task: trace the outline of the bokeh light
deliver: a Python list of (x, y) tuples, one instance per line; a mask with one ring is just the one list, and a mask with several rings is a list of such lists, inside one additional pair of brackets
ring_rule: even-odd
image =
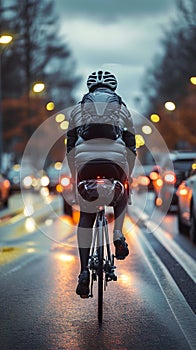
[(192, 76), (190, 79), (190, 82), (194, 85), (196, 85), (196, 76)]
[(169, 111), (174, 111), (176, 107), (174, 103), (171, 101), (167, 101), (165, 104), (165, 108)]
[(38, 93), (42, 92), (45, 88), (45, 84), (42, 82), (38, 82), (34, 84), (33, 87), (33, 92)]
[(69, 126), (69, 122), (68, 121), (64, 121), (60, 124), (60, 128), (63, 130), (67, 130), (68, 126)]
[(145, 142), (145, 141), (142, 135), (138, 134), (137, 133), (135, 137), (136, 143), (136, 148), (140, 148), (140, 147), (144, 146)]
[(11, 42), (13, 39), (14, 38), (10, 35), (1, 35), (0, 38), (0, 44), (6, 45), (7, 44), (11, 43)]
[(58, 113), (60, 114), (57, 114), (55, 118), (56, 122), (60, 123), (64, 121), (65, 119), (65, 115), (62, 113)]
[(54, 110), (55, 106), (54, 102), (51, 101), (46, 104), (46, 108), (49, 112), (50, 111)]
[(149, 125), (145, 125), (142, 127), (142, 131), (143, 133), (148, 135), (152, 133), (152, 129)]
[(155, 123), (158, 123), (160, 120), (160, 116), (157, 114), (152, 114), (150, 117), (151, 121)]

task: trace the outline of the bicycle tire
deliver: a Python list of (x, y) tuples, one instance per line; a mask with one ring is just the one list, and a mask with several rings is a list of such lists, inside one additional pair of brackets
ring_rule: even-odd
[(102, 323), (103, 315), (103, 286), (104, 288), (103, 279), (103, 268), (104, 250), (104, 234), (103, 229), (104, 231), (103, 222), (101, 221), (99, 222), (98, 231), (98, 243), (97, 241), (98, 247), (98, 255), (99, 263), (98, 282), (98, 319), (99, 323)]

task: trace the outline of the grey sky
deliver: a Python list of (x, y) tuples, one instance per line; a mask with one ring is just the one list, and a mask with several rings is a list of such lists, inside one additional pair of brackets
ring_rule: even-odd
[(162, 35), (163, 29), (169, 25), (172, 15), (175, 14), (175, 0), (166, 0), (162, 1), (152, 0), (101, 0), (97, 1), (87, 0), (83, 1), (79, 0), (57, 0), (55, 3), (57, 12), (60, 18), (61, 32), (69, 46), (76, 61), (77, 67), (77, 72), (83, 79), (75, 94), (77, 98), (87, 91), (86, 84), (86, 77), (93, 71), (99, 69), (106, 69), (112, 71), (117, 77), (119, 84), (117, 92), (121, 94), (127, 105), (134, 108), (134, 98), (141, 95), (141, 89), (142, 83), (145, 78), (146, 69), (150, 66), (154, 56), (160, 49), (160, 39)]

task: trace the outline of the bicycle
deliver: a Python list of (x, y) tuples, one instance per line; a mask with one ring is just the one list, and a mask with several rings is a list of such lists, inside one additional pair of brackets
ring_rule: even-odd
[(105, 205), (114, 205), (122, 196), (124, 192), (124, 187), (120, 181), (112, 179), (94, 179), (92, 180), (85, 180), (80, 182), (78, 186), (78, 191), (85, 200), (92, 202), (92, 198), (96, 201), (97, 213), (94, 228), (91, 249), (89, 259), (88, 267), (90, 271), (90, 293), (89, 297), (93, 297), (93, 284), (96, 280), (98, 283), (98, 319), (99, 323), (102, 323), (103, 317), (103, 292), (107, 287), (109, 281), (117, 281), (117, 277), (115, 273), (116, 266), (114, 264), (114, 254), (112, 254), (109, 240), (108, 223), (105, 212)]

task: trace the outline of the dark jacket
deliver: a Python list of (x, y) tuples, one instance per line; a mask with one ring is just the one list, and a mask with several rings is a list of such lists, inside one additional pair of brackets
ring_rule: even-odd
[[(106, 151), (107, 149), (107, 156), (112, 150), (112, 157), (116, 157), (114, 156), (113, 149), (117, 150), (116, 153), (120, 152), (121, 144), (118, 148), (114, 147), (114, 143), (119, 142), (117, 143), (123, 144), (126, 151), (126, 155), (124, 156), (129, 166), (129, 175), (131, 174), (134, 164), (136, 153), (135, 132), (131, 115), (124, 102), (122, 100), (119, 115), (119, 126), (121, 130), (120, 140), (115, 140), (110, 142), (106, 142), (107, 144)], [(81, 101), (73, 110), (70, 117), (69, 126), (67, 134), (67, 156), (68, 162), (72, 175), (75, 176), (75, 162), (76, 148), (78, 155), (79, 146), (83, 141), (80, 136), (81, 134), (81, 128), (84, 128), (82, 120)], [(92, 138), (90, 142), (86, 142), (86, 150), (88, 150), (88, 159), (97, 159), (97, 154), (96, 157), (93, 149), (96, 148), (97, 151), (99, 151), (99, 143), (100, 145), (100, 150), (103, 148), (100, 143), (97, 142), (96, 133), (95, 134), (95, 143), (97, 147), (92, 147), (93, 142)], [(112, 90), (105, 88), (97, 88), (98, 91), (110, 94), (115, 94)], [(85, 129), (89, 127), (85, 125)], [(81, 149), (84, 149), (83, 145)], [(122, 99), (119, 97), (120, 101)], [(103, 154), (101, 153), (104, 158)]]

